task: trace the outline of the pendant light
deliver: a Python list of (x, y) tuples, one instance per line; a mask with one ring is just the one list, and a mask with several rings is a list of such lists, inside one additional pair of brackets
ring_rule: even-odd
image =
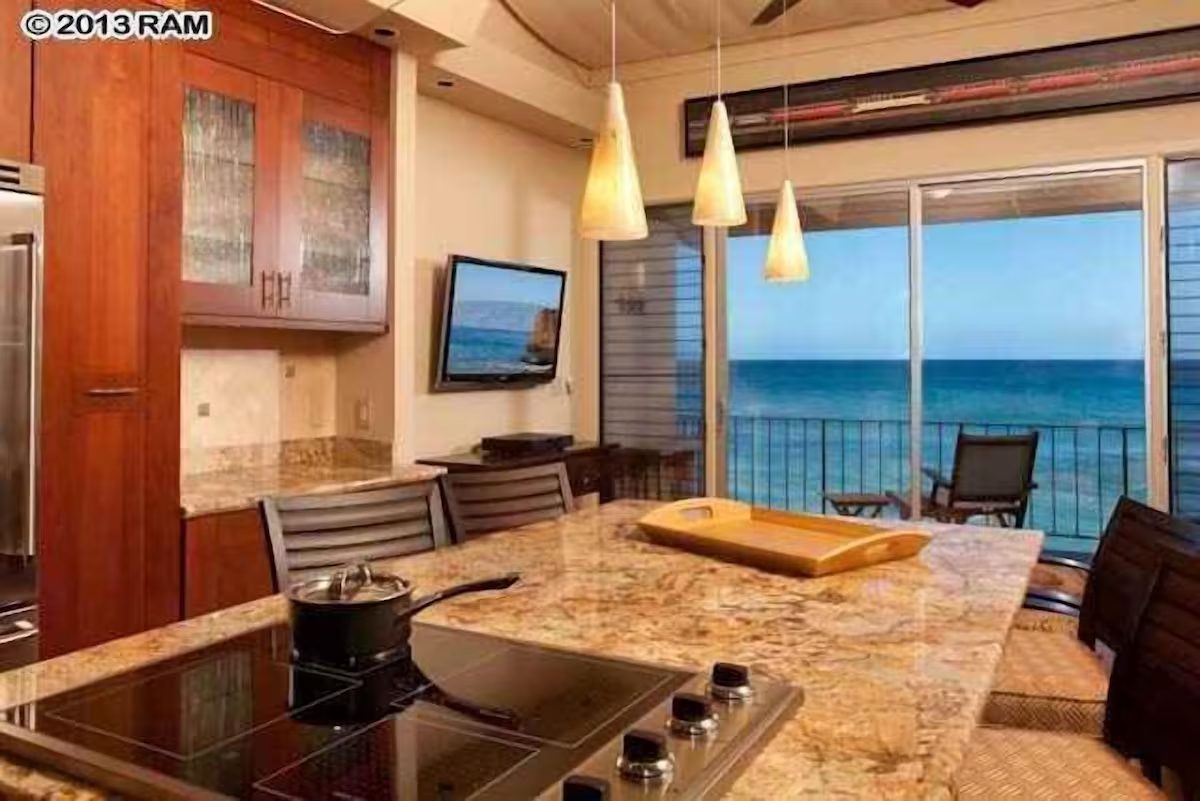
[(581, 235), (587, 239), (616, 241), (642, 239), (649, 235), (638, 173), (621, 86), (617, 81), (616, 42), (616, 0), (611, 0), (611, 17), (612, 78), (608, 86), (607, 108), (603, 126), (596, 137), (581, 210)]
[[(783, 90), (784, 100), (784, 179), (777, 202), (774, 220), (764, 268), (764, 279), (771, 282), (799, 282), (809, 279), (809, 268), (794, 189), (790, 177), (789, 155), (790, 151), (790, 114), (788, 78), (786, 74)], [(779, 2), (786, 15), (787, 8), (783, 0)], [(787, 31), (785, 30), (784, 42), (786, 51)]]
[(716, 0), (716, 99), (712, 106), (702, 165), (695, 192), (692, 220), (695, 225), (721, 227), (743, 225), (747, 218), (740, 177), (727, 110), (721, 93), (721, 23), (722, 9), (721, 0)]

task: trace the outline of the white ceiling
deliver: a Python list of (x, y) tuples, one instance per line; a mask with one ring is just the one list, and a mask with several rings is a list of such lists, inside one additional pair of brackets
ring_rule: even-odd
[[(746, 42), (891, 19), (902, 16), (939, 11), (970, 13), (946, 0), (801, 0), (784, 16), (767, 25), (753, 26), (751, 22), (767, 5), (780, 0), (719, 0), (722, 7), (722, 34), (724, 43)], [(618, 59), (625, 63), (707, 50), (714, 44), (716, 0), (618, 0)], [(610, 0), (502, 0), (503, 4), (537, 37), (560, 54), (593, 69), (607, 65), (610, 59), (609, 14)]]

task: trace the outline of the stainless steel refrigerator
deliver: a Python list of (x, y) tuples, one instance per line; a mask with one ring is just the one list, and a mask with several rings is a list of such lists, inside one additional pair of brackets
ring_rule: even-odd
[(36, 536), (38, 441), (43, 232), (43, 176), (40, 167), (0, 160), (0, 670), (36, 658)]

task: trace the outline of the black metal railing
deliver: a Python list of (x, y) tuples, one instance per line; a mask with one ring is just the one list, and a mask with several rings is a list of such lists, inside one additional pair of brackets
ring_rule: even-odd
[[(849, 492), (904, 493), (910, 485), (909, 424), (907, 420), (867, 420), (736, 415), (729, 418), (727, 429), (728, 494), (734, 498), (783, 510), (825, 511), (824, 494)], [(1146, 462), (1145, 431), (1142, 425), (1003, 423), (971, 421), (933, 421), (922, 424), (922, 463), (947, 476), (952, 470), (957, 433), (1007, 434), (1036, 430), (1041, 434), (1033, 479), (1039, 484), (1032, 497), (1026, 527), (1041, 529), (1067, 547), (1090, 548), (1098, 537), (1117, 498), (1124, 494), (1146, 498)]]

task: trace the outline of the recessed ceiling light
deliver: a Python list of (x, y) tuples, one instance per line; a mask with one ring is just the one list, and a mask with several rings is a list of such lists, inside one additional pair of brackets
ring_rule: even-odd
[(436, 83), (437, 86), (443, 88), (452, 88), (456, 85), (454, 80), (448, 79), (439, 79)]

